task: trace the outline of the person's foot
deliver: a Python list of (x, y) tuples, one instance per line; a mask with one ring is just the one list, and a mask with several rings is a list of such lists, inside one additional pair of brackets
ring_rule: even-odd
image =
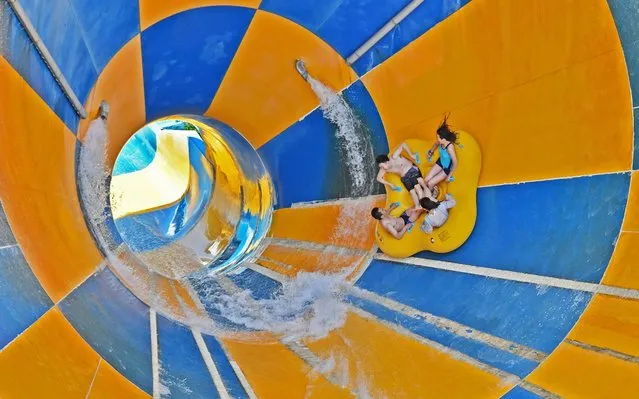
[(420, 228), (424, 233), (429, 234), (433, 232), (432, 226), (429, 225), (431, 224), (423, 223), (422, 224), (420, 227)]

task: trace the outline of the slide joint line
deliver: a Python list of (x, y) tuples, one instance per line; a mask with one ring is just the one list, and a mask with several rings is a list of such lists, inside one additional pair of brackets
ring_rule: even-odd
[(76, 113), (83, 119), (87, 119), (87, 114), (86, 110), (65, 78), (50, 52), (48, 50), (18, 0), (7, 0), (9, 5), (18, 19), (40, 56), (63, 92), (70, 102)]
[(397, 25), (414, 11), (424, 0), (413, 0), (380, 29), (375, 33), (359, 48), (351, 55), (346, 60), (349, 65), (352, 65), (376, 44)]

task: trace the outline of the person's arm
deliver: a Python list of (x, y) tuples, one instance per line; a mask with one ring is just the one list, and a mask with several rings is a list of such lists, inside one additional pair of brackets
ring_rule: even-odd
[(395, 209), (400, 206), (400, 203), (399, 202), (395, 202), (393, 203), (389, 206), (388, 211), (389, 212), (393, 211)]
[(397, 239), (401, 239), (406, 232), (410, 227), (412, 223), (406, 224), (401, 230), (397, 231), (393, 225), (388, 224), (384, 223), (383, 225), (386, 230), (395, 238)]
[(405, 151), (413, 162), (419, 164), (418, 160), (414, 153), (412, 153), (410, 148), (404, 141), (395, 151), (392, 156), (396, 158), (400, 156), (403, 151)]
[(386, 173), (386, 171), (385, 170), (380, 168), (378, 173), (377, 176), (376, 180), (380, 183), (384, 185), (387, 185), (392, 187), (392, 184), (385, 180), (384, 177)]
[(454, 144), (453, 144), (449, 146), (447, 150), (451, 157), (452, 165), (450, 172), (448, 175), (448, 181), (452, 181), (450, 180), (457, 168), (458, 162), (456, 155), (455, 149), (454, 148)]
[(435, 149), (436, 151), (438, 144), (438, 142), (437, 139), (427, 152), (427, 155), (429, 159), (434, 155)]
[(384, 175), (387, 174), (385, 170), (380, 168), (376, 180), (380, 183), (384, 185), (389, 187), (391, 190), (396, 191), (401, 191), (401, 188), (391, 183), (384, 179)]

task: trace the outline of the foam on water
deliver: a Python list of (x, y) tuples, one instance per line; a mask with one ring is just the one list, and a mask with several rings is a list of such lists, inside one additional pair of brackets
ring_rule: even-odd
[[(345, 279), (362, 259), (358, 259), (354, 264), (334, 274), (301, 272), (291, 279), (282, 279), (281, 287), (270, 297), (257, 300), (250, 290), (240, 288), (226, 275), (202, 275), (199, 280), (190, 280), (199, 293), (199, 298), (207, 309), (214, 309), (220, 318), (204, 320), (187, 314), (187, 323), (205, 331), (214, 331), (217, 335), (234, 334), (239, 330), (264, 331), (276, 334), (284, 343), (321, 339), (345, 324), (349, 308), (344, 298), (350, 288)], [(89, 223), (101, 244), (111, 243), (106, 225), (109, 217), (108, 204), (118, 199), (109, 197), (109, 178), (111, 171), (106, 162), (107, 124), (98, 118), (90, 123), (80, 154), (78, 172), (80, 193)], [(337, 127), (335, 134), (346, 161), (347, 171), (353, 184), (348, 194), (355, 197), (369, 194), (372, 190), (372, 178), (363, 152), (372, 158), (372, 145), (359, 126), (360, 122), (343, 98), (311, 78), (309, 82), (320, 99), (325, 117)], [(174, 264), (177, 259), (184, 258), (184, 252), (178, 257), (173, 256), (174, 247), (156, 253), (159, 257), (141, 256), (131, 251), (125, 243), (115, 249), (103, 244), (109, 263), (137, 295), (159, 311), (169, 314), (166, 302), (155, 293), (152, 274), (138, 273), (150, 262), (178, 268), (188, 265)], [(360, 233), (367, 230), (368, 214), (373, 198), (344, 201), (331, 240), (335, 244), (348, 241), (356, 245), (367, 238)], [(316, 373), (333, 375), (341, 386), (350, 386), (361, 397), (371, 397), (367, 388), (367, 380), (358, 370), (356, 381), (350, 381), (349, 362), (341, 353), (323, 360)], [(163, 396), (174, 389), (181, 390), (180, 381), (165, 381)], [(321, 256), (322, 262), (328, 266), (334, 253), (327, 252)], [(261, 287), (249, 286), (257, 291)], [(215, 287), (207, 291), (206, 286)], [(222, 324), (219, 319), (229, 321)]]
[[(298, 342), (303, 339), (320, 339), (344, 325), (349, 308), (344, 298), (349, 288), (346, 279), (363, 257), (336, 274), (301, 272), (291, 279), (282, 279), (282, 285), (270, 298), (256, 299), (249, 290), (239, 288), (225, 275), (202, 275), (201, 280), (191, 281), (194, 287), (209, 284), (219, 289), (204, 290), (198, 289), (200, 298), (207, 309), (215, 309), (222, 318), (230, 321), (229, 325), (240, 326), (244, 329), (275, 333), (283, 342)], [(98, 119), (90, 123), (79, 157), (78, 173), (80, 194), (89, 224), (105, 251), (110, 264), (133, 292), (161, 313), (166, 304), (155, 292), (152, 274), (139, 273), (147, 262), (157, 262), (180, 268), (171, 253), (164, 253), (165, 257), (141, 259), (124, 244), (116, 248), (109, 247), (111, 231), (106, 227), (109, 218), (108, 205), (118, 198), (109, 198), (109, 179), (111, 171), (106, 162), (107, 128), (105, 121)], [(354, 113), (343, 98), (310, 77), (309, 82), (320, 99), (324, 116), (337, 127), (336, 136), (340, 149), (344, 151), (348, 173), (353, 184), (347, 194), (355, 197), (371, 194), (373, 181), (366, 159), (373, 156), (371, 144)], [(367, 231), (368, 213), (374, 199), (368, 198), (344, 202), (331, 241), (337, 243), (347, 241), (357, 244), (367, 238), (361, 232)], [(342, 386), (351, 386), (359, 397), (368, 398), (367, 380), (358, 369), (356, 381), (350, 381), (349, 362), (341, 353), (324, 360), (317, 371), (322, 374), (332, 374)], [(193, 315), (187, 315), (187, 323), (204, 331), (213, 331), (219, 335), (238, 332), (235, 328)], [(179, 381), (165, 381), (162, 396), (169, 394), (172, 389), (180, 387)], [(332, 253), (326, 252), (321, 260), (329, 265)]]
[(374, 156), (373, 149), (364, 126), (344, 98), (327, 87), (319, 81), (309, 76), (308, 81), (312, 89), (320, 101), (320, 106), (324, 117), (337, 127), (335, 134), (340, 148), (345, 154), (345, 161), (351, 182), (351, 187), (345, 187), (347, 196), (364, 196), (369, 195), (373, 192), (374, 182), (371, 173), (371, 168), (367, 161), (372, 161)]
[[(349, 270), (339, 274), (329, 275), (318, 273), (301, 273), (291, 280), (284, 282), (281, 289), (271, 298), (255, 300), (249, 290), (218, 290), (202, 296), (201, 300), (210, 307), (217, 309), (222, 317), (237, 325), (251, 329), (271, 332), (281, 335), (284, 340), (297, 340), (303, 338), (320, 338), (325, 336), (331, 331), (343, 325), (346, 317), (347, 307), (343, 300), (345, 289), (344, 280)], [(79, 163), (80, 194), (90, 223), (102, 243), (109, 243), (109, 231), (104, 227), (108, 214), (105, 210), (109, 202), (109, 193), (108, 180), (111, 170), (106, 164), (107, 126), (103, 120), (98, 119), (91, 122), (84, 140)], [(173, 264), (177, 258), (170, 253), (164, 253), (165, 258), (157, 259), (130, 253), (128, 257), (122, 255), (122, 251), (130, 252), (124, 244), (116, 250), (107, 250), (107, 257), (110, 263), (140, 297), (148, 300), (151, 306), (162, 304), (152, 292), (145, 292), (153, 289), (153, 282), (137, 272), (140, 265), (150, 262)], [(220, 279), (229, 279), (224, 276), (205, 276), (220, 284)], [(130, 264), (136, 257), (140, 261), (138, 267), (132, 268)], [(219, 325), (212, 327), (219, 332)]]
[(346, 288), (343, 283), (344, 276), (301, 272), (295, 278), (283, 283), (280, 290), (275, 293), (273, 297), (265, 299), (254, 299), (250, 290), (216, 291), (204, 296), (203, 301), (217, 309), (225, 318), (234, 323), (251, 329), (272, 332), (278, 334), (284, 342), (292, 342), (304, 338), (317, 339), (327, 336), (329, 332), (342, 326), (345, 322), (347, 311), (347, 306), (343, 300)]
[(365, 198), (346, 201), (341, 206), (338, 220), (330, 240), (335, 243), (345, 242), (349, 242), (351, 247), (356, 247), (368, 240), (368, 235), (361, 232), (368, 232), (368, 227), (371, 223), (370, 212), (371, 208), (375, 205), (377, 199), (373, 197), (367, 197)]
[[(292, 279), (283, 282), (282, 287), (272, 298), (258, 300), (253, 298), (250, 290), (237, 290), (233, 292), (211, 291), (201, 299), (219, 311), (223, 316), (233, 323), (252, 329), (272, 332), (282, 336), (283, 341), (295, 341), (303, 338), (318, 339), (326, 336), (329, 332), (342, 326), (346, 321), (347, 307), (343, 297), (348, 286), (343, 282), (356, 264), (338, 274), (330, 274), (301, 272)], [(347, 169), (352, 184), (346, 191), (348, 196), (366, 196), (372, 193), (374, 180), (366, 161), (374, 159), (373, 148), (361, 122), (344, 99), (317, 80), (309, 76), (308, 82), (319, 99), (324, 117), (337, 127), (335, 133), (340, 149), (344, 151)], [(353, 232), (364, 231), (369, 219), (367, 215), (374, 199), (369, 199), (362, 201), (351, 201), (342, 206), (340, 215), (331, 240), (337, 243), (346, 239), (365, 240), (363, 235), (353, 236)], [(330, 262), (330, 254), (325, 254), (323, 261)]]
[(106, 122), (99, 118), (94, 120), (90, 123), (83, 141), (79, 159), (79, 181), (80, 195), (84, 203), (86, 211), (91, 222), (97, 226), (106, 221), (107, 215), (105, 211), (108, 203), (108, 198), (109, 192), (108, 181), (111, 171), (106, 162), (107, 136), (108, 138)]

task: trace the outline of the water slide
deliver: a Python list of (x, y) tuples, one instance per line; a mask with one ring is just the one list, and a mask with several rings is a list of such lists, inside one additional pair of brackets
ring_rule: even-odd
[[(0, 0), (0, 398), (39, 398), (390, 398), (639, 398), (639, 174), (639, 146), (635, 137), (639, 2), (633, 0), (167, 0)], [(196, 278), (153, 269), (153, 257), (140, 261), (121, 240), (103, 240), (102, 233), (112, 231), (113, 211), (96, 227), (89, 196), (83, 196), (82, 177), (95, 164), (110, 170), (130, 136), (154, 120), (181, 114), (239, 132), (256, 151), (271, 180), (260, 189), (273, 214), (262, 226), (265, 236), (240, 265)], [(441, 254), (425, 251), (395, 259), (378, 250), (370, 209), (385, 202), (383, 187), (373, 182), (377, 171), (373, 159), (410, 139), (432, 140), (444, 114), (453, 126), (475, 137), (483, 156), (476, 202), (477, 219), (469, 239), (456, 250)], [(234, 174), (208, 178), (214, 195), (236, 186)], [(316, 84), (310, 86), (294, 69), (295, 60), (302, 59)], [(110, 106), (106, 122), (98, 117), (103, 100)], [(359, 126), (354, 137), (348, 136), (348, 118)], [(212, 221), (229, 216), (219, 211)]]

